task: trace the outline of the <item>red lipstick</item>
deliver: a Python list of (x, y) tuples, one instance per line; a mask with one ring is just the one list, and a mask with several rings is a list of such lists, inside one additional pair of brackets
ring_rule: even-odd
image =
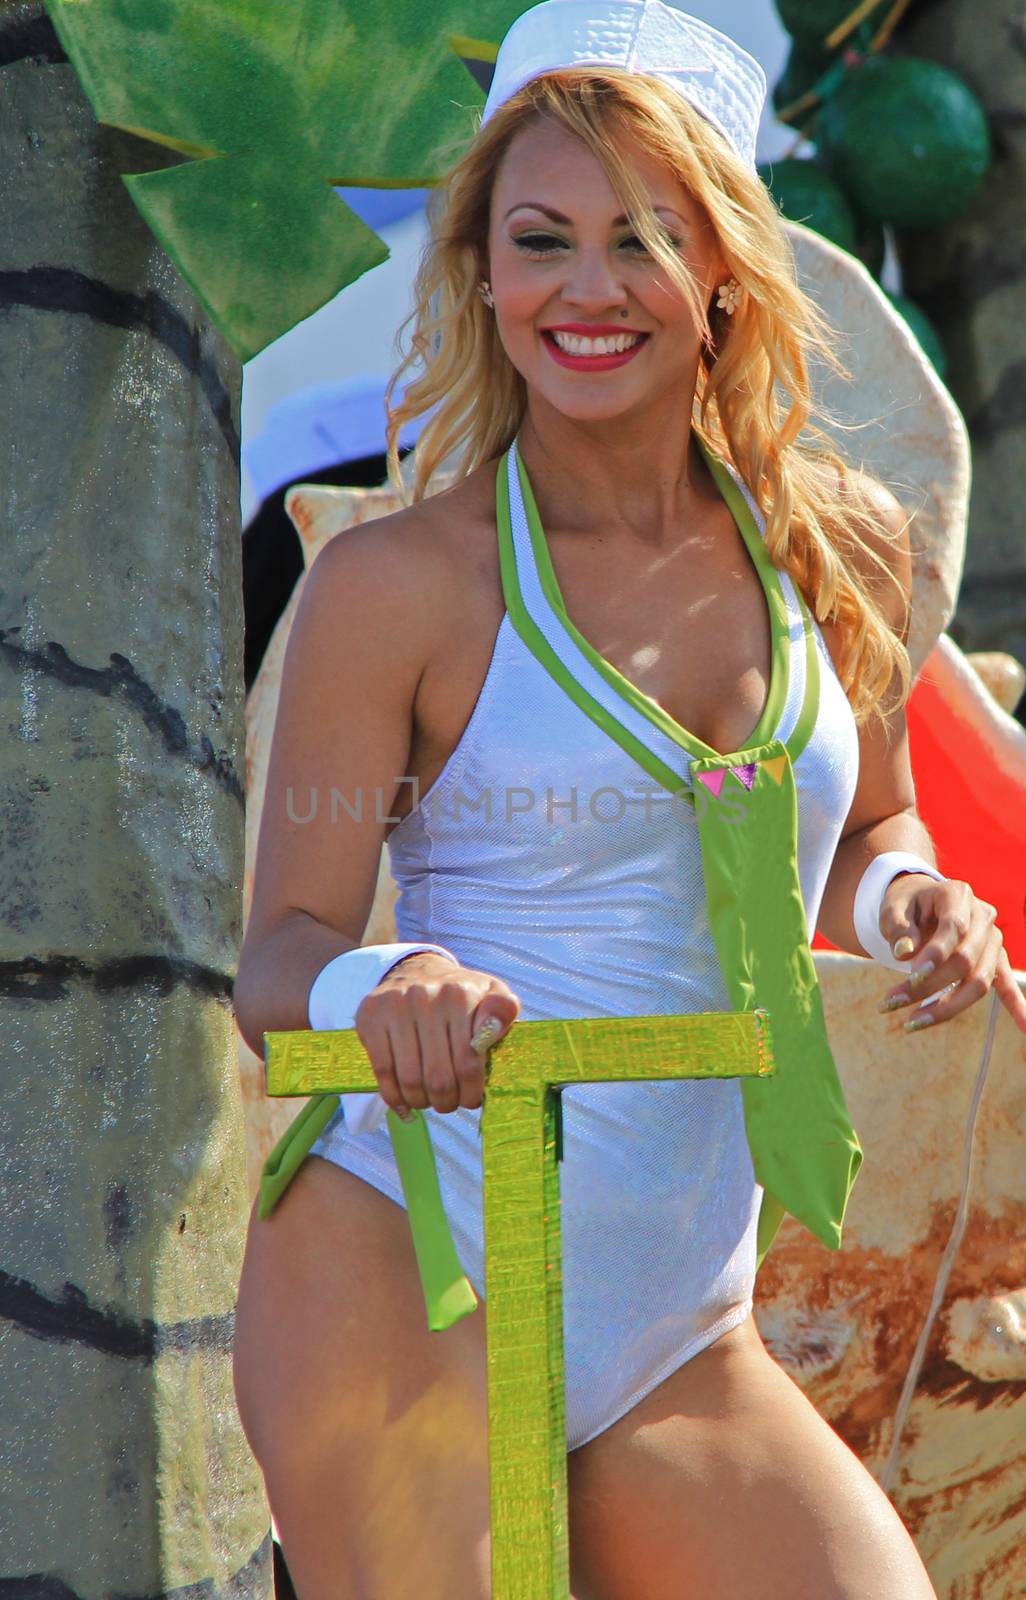
[[(558, 325), (540, 330), (543, 344), (555, 362), (562, 367), (582, 372), (598, 373), (624, 366), (636, 357), (650, 336), (638, 330), (606, 324), (575, 324)], [(635, 336), (636, 342), (627, 350), (599, 355), (580, 355), (561, 350), (552, 334), (557, 331), (592, 338), (607, 338), (625, 334)]]

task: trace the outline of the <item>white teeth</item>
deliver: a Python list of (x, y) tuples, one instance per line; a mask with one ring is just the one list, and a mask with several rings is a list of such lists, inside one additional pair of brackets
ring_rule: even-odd
[(614, 336), (592, 338), (562, 331), (550, 330), (558, 347), (565, 352), (577, 356), (602, 356), (614, 353), (621, 353), (638, 343), (640, 335), (622, 333)]

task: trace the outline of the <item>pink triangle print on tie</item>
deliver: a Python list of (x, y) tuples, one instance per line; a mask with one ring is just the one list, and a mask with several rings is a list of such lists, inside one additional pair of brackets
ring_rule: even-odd
[(698, 781), (704, 784), (714, 797), (719, 798), (726, 773), (726, 768), (706, 773), (697, 774)]

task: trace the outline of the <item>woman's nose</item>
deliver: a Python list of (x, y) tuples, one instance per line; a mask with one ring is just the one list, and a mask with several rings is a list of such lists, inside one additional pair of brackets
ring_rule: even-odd
[(583, 309), (603, 309), (627, 304), (627, 292), (613, 270), (605, 252), (583, 252), (578, 253), (572, 269), (562, 288), (561, 297), (567, 303)]

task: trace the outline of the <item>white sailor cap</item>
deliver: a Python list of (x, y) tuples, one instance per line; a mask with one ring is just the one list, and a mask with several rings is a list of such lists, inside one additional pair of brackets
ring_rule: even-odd
[(727, 36), (706, 23), (657, 0), (543, 0), (516, 18), (500, 45), (482, 122), (534, 77), (563, 68), (593, 66), (654, 76), (671, 85), (720, 131), (747, 165), (754, 169), (757, 131), (767, 89), (766, 75), (759, 63)]

